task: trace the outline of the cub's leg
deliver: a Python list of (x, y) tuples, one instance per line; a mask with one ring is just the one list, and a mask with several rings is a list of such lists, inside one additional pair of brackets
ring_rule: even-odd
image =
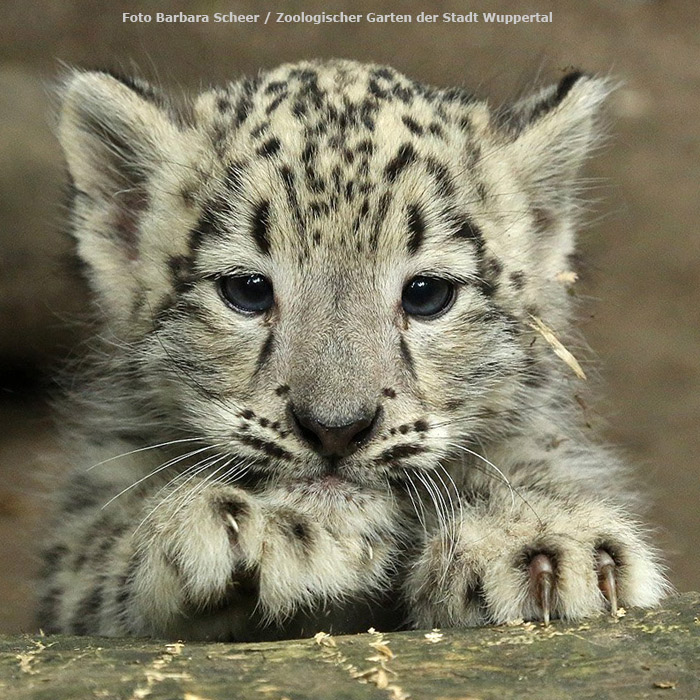
[(359, 494), (336, 509), (322, 508), (311, 499), (283, 491), (254, 495), (236, 487), (192, 480), (184, 486), (175, 484), (149, 497), (135, 495), (115, 502), (103, 509), (98, 506), (67, 515), (53, 547), (47, 552), (40, 622), (45, 630), (84, 634), (122, 635), (126, 634), (186, 638), (245, 639), (255, 635), (256, 620), (281, 622), (298, 609), (376, 592), (386, 581), (394, 559), (389, 512), (376, 503), (382, 497)]

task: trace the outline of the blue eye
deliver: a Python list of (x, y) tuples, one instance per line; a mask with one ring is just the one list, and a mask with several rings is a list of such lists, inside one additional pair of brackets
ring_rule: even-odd
[(445, 279), (421, 276), (417, 276), (410, 280), (403, 289), (402, 298), (402, 305), (405, 312), (409, 315), (428, 319), (435, 318), (449, 309), (452, 305), (456, 296), (455, 284)]
[(229, 306), (240, 313), (249, 314), (260, 314), (270, 309), (274, 303), (273, 287), (271, 281), (259, 274), (232, 276), (221, 277), (218, 281), (219, 293)]

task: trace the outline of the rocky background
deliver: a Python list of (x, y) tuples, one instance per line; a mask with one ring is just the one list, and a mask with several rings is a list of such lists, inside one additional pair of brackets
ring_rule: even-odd
[(614, 76), (622, 84), (610, 103), (611, 138), (586, 173), (591, 210), (579, 243), (585, 263), (576, 291), (583, 301), (581, 323), (591, 347), (589, 362), (599, 366), (604, 392), (590, 413), (607, 417), (606, 438), (617, 444), (637, 466), (655, 501), (651, 516), (677, 588), (684, 590), (700, 586), (698, 456), (700, 445), (700, 60), (700, 6), (696, 0), (532, 0), (491, 2), (413, 1), (386, 3), (289, 0), (283, 7), (287, 12), (459, 12), (553, 12), (552, 24), (346, 24), (340, 25), (122, 24), (122, 12), (264, 13), (281, 6), (248, 0), (96, 3), (92, 0), (3, 0), (0, 12), (3, 40), (0, 46), (0, 596), (0, 631), (31, 630), (32, 576), (36, 569), (36, 548), (50, 522), (50, 496), (65, 467), (48, 406), (56, 366), (66, 358), (80, 355), (87, 296), (71, 262), (69, 241), (63, 232), (61, 155), (51, 130), (56, 109), (52, 86), (68, 66), (110, 67), (143, 75), (178, 90), (189, 90), (302, 57), (344, 57), (388, 63), (416, 78), (439, 86), (461, 84), (499, 103), (535, 81), (555, 81), (571, 66)]

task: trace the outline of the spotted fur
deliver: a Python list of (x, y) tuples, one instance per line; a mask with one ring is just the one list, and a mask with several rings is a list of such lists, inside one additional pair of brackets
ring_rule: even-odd
[[(532, 327), (532, 315), (544, 320), (566, 344), (570, 337), (570, 296), (561, 280), (574, 250), (578, 171), (598, 138), (597, 113), (609, 89), (605, 81), (575, 73), (507, 108), (495, 109), (461, 89), (437, 89), (417, 83), (388, 67), (329, 60), (289, 65), (203, 93), (192, 102), (177, 104), (146, 83), (99, 72), (76, 72), (65, 85), (59, 133), (74, 185), (73, 230), (104, 323), (90, 364), (71, 397), (66, 417), (77, 467), (65, 488), (45, 559), (39, 622), (46, 631), (227, 639), (269, 638), (326, 629), (477, 624), (539, 615), (524, 569), (530, 553), (546, 551), (558, 565), (554, 614), (575, 619), (604, 609), (595, 578), (595, 549), (604, 545), (616, 560), (623, 604), (653, 606), (667, 589), (660, 567), (632, 511), (637, 500), (616, 457), (595, 443), (579, 414), (579, 381)], [(406, 282), (422, 276), (449, 280), (456, 291), (448, 309), (434, 318), (411, 317), (401, 306)], [(243, 314), (222, 297), (221, 280), (236, 276), (260, 275), (272, 283), (275, 303), (262, 314)], [(341, 426), (355, 426), (357, 448), (347, 454), (322, 442)]]

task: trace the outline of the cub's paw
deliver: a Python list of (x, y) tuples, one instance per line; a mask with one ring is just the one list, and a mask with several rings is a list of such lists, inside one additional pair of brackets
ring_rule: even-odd
[(214, 607), (239, 593), (246, 594), (255, 578), (262, 552), (266, 513), (256, 500), (240, 489), (217, 485), (198, 486), (194, 483), (186, 493), (176, 492), (162, 496), (151, 507), (147, 516), (136, 532), (136, 555), (139, 565), (134, 582), (137, 592), (152, 611), (161, 610), (159, 617), (169, 618), (185, 610), (201, 610)]
[(428, 540), (408, 579), (407, 591), (415, 623), (421, 627), (474, 625), (489, 623), (501, 624), (513, 619), (542, 620), (547, 624), (551, 618), (578, 619), (608, 610), (615, 614), (619, 606), (654, 606), (668, 592), (669, 586), (651, 548), (644, 542), (640, 526), (611, 505), (595, 502), (558, 501), (537, 496), (525, 503), (492, 502), (483, 510), (465, 510), (456, 521)]

